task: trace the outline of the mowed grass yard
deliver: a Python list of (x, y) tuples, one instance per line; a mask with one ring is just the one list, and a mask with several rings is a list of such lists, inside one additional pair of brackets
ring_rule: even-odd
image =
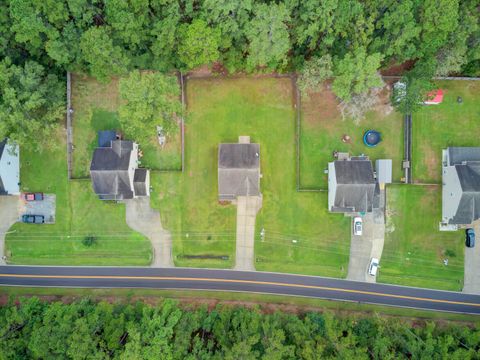
[[(441, 186), (395, 185), (390, 185), (387, 190), (387, 227), (381, 266), (377, 280), (379, 282), (458, 291), (463, 288), (464, 260), (464, 239), (463, 232), (439, 232), (438, 227), (441, 216)], [(443, 259), (448, 259), (448, 265), (444, 265)]]
[[(415, 182), (430, 183), (441, 183), (441, 150), (448, 147), (459, 146), (480, 146), (479, 136), (480, 132), (480, 81), (439, 81), (435, 84), (445, 92), (444, 101), (438, 105), (425, 106), (419, 111), (413, 115), (413, 170), (412, 175)], [(458, 95), (464, 100), (461, 104), (457, 103)]]
[[(389, 108), (389, 97), (387, 92), (382, 93), (380, 104), (376, 110), (367, 113), (365, 119), (361, 120), (358, 124), (350, 119), (343, 120), (340, 112), (337, 107), (338, 101), (335, 96), (325, 85), (322, 90), (302, 97), (300, 149), (300, 187), (310, 189), (327, 189), (327, 176), (324, 172), (329, 162), (333, 160), (333, 151), (348, 152), (352, 155), (367, 154), (373, 161), (380, 158), (393, 159), (393, 181), (400, 181), (402, 176), (403, 142), (403, 118), (401, 114)], [(373, 148), (366, 147), (363, 142), (363, 134), (370, 129), (374, 129), (380, 132), (383, 140), (380, 144)], [(344, 143), (342, 139), (344, 135), (348, 135), (352, 138), (350, 143)]]
[[(67, 265), (149, 265), (151, 260), (151, 246), (149, 240), (142, 235), (133, 231), (125, 223), (125, 205), (99, 201), (94, 193), (90, 181), (67, 181), (67, 171), (64, 132), (59, 130), (57, 147), (40, 153), (21, 150), (21, 178), (23, 191), (39, 191), (56, 194), (56, 223), (51, 225), (31, 225), (18, 223), (13, 226), (6, 238), (6, 253), (10, 264)], [(83, 246), (82, 241), (86, 235), (95, 235), (98, 239), (92, 247)]]
[[(348, 263), (350, 236), (349, 219), (339, 215), (332, 215), (327, 212), (327, 193), (297, 194), (295, 184), (295, 114), (292, 102), (292, 88), (290, 79), (256, 78), (235, 79), (192, 79), (187, 81), (187, 97), (188, 117), (185, 148), (186, 168), (184, 174), (153, 174), (152, 179), (153, 192), (152, 204), (160, 209), (164, 225), (171, 230), (174, 236), (174, 251), (176, 266), (233, 267), (235, 252), (236, 206), (219, 204), (217, 197), (217, 152), (219, 143), (238, 142), (238, 135), (250, 135), (252, 142), (259, 142), (261, 149), (263, 208), (257, 217), (255, 250), (256, 266), (258, 270), (313, 274), (340, 277), (345, 276)], [(228, 260), (215, 259), (211, 256), (229, 256)], [(260, 230), (265, 228), (265, 239), (260, 239)], [(190, 257), (194, 255), (206, 257), (202, 259)]]
[[(118, 114), (118, 109), (121, 104), (121, 99), (119, 93), (119, 78), (113, 78), (110, 82), (103, 84), (92, 78), (81, 75), (76, 74), (72, 75), (72, 106), (74, 110), (73, 117), (73, 140), (74, 144), (72, 177), (79, 178), (85, 178), (89, 176), (89, 168), (93, 152), (98, 143), (97, 134), (99, 130), (121, 130)], [(154, 128), (150, 141), (146, 144), (139, 144), (144, 154), (141, 160), (143, 166), (153, 169), (162, 170), (177, 170), (181, 168), (181, 135), (180, 130), (168, 140), (162, 149), (158, 143)]]

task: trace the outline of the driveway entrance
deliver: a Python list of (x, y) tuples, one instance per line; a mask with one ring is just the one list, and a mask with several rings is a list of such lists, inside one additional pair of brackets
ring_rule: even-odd
[(6, 265), (4, 258), (5, 254), (5, 250), (4, 246), (6, 233), (13, 224), (19, 220), (20, 214), (20, 207), (21, 203), (19, 197), (20, 196), (0, 196), (0, 265)]
[(159, 211), (153, 210), (150, 206), (150, 197), (140, 197), (135, 199), (126, 200), (126, 222), (130, 228), (141, 233), (150, 239), (153, 250), (153, 259), (151, 265), (153, 267), (174, 267), (174, 264), (172, 254), (172, 241), (171, 234), (162, 228)]
[(236, 239), (236, 252), (235, 269), (240, 270), (255, 271), (254, 260), (254, 240), (256, 215), (262, 205), (262, 198), (259, 196), (239, 196), (237, 199), (237, 216)]
[(471, 294), (480, 294), (480, 246), (479, 242), (480, 238), (480, 221), (476, 221), (473, 226), (475, 232), (476, 238), (476, 243), (473, 248), (469, 248), (465, 247), (464, 266), (464, 283), (463, 292)]
[[(385, 231), (385, 226), (384, 205), (379, 209), (374, 209), (372, 213), (369, 213), (362, 217), (363, 223), (363, 231), (361, 236), (353, 235), (353, 225), (351, 231), (351, 242), (349, 263), (347, 279), (351, 280), (368, 282), (372, 283), (376, 282), (376, 276), (372, 276), (367, 273), (371, 258), (376, 258), (380, 260), (383, 251)], [(385, 204), (384, 190), (382, 191), (380, 201), (381, 204)]]

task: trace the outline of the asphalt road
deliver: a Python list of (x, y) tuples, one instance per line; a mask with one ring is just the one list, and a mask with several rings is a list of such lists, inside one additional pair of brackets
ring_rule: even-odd
[(463, 294), (463, 293), (350, 281), (338, 279), (275, 273), (187, 268), (140, 268), (118, 267), (46, 267), (24, 266), (0, 266), (0, 285), (34, 287), (74, 287), (97, 288), (144, 288), (235, 291), (286, 295), (377, 304), (440, 311), (475, 314), (480, 314), (480, 295)]

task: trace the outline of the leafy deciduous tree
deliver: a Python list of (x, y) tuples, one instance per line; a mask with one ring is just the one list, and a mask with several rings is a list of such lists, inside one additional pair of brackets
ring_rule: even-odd
[(171, 134), (178, 129), (178, 124), (176, 118), (182, 111), (179, 99), (179, 86), (175, 77), (166, 75), (157, 72), (153, 73), (135, 71), (131, 72), (129, 76), (120, 80), (120, 94), (125, 103), (119, 110), (121, 127), (129, 136), (140, 142), (147, 142), (155, 135), (157, 125), (162, 125), (167, 134)]
[(23, 147), (31, 149), (40, 149), (42, 145), (55, 143), (52, 135), (64, 112), (64, 86), (55, 75), (47, 73), (44, 67), (35, 62), (27, 61), (23, 67), (12, 64), (11, 59), (7, 58), (0, 62), (0, 138), (8, 137)]

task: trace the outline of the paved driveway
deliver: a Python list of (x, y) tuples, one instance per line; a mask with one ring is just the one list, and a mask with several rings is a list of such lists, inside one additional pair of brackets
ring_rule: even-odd
[(22, 214), (39, 215), (43, 215), (45, 219), (45, 223), (50, 224), (55, 224), (56, 202), (56, 194), (44, 194), (44, 199), (40, 201), (22, 201), (23, 205)]
[(361, 236), (353, 235), (353, 219), (352, 217), (351, 236), (351, 244), (347, 279), (351, 280), (369, 282), (373, 283), (376, 282), (376, 276), (371, 276), (367, 273), (371, 258), (374, 257), (380, 260), (383, 251), (385, 232), (385, 223), (384, 210), (383, 209), (377, 209), (370, 213), (363, 216), (363, 231)]
[(173, 267), (174, 265), (172, 254), (172, 241), (171, 234), (162, 228), (159, 211), (153, 210), (150, 206), (150, 197), (141, 197), (125, 201), (126, 205), (126, 222), (130, 228), (143, 234), (150, 239), (153, 250), (153, 260), (151, 264), (152, 267)]
[(0, 265), (6, 265), (5, 261), (2, 257), (5, 255), (4, 251), (5, 234), (13, 224), (19, 220), (21, 203), (18, 196), (0, 196)]
[(476, 236), (476, 243), (474, 248), (469, 248), (465, 247), (464, 266), (464, 283), (463, 292), (471, 294), (480, 294), (480, 243), (479, 245), (480, 237), (480, 221), (474, 222), (474, 228)]
[(235, 270), (246, 270), (253, 271), (255, 270), (254, 261), (254, 240), (256, 215), (262, 205), (262, 198), (258, 196), (241, 196), (237, 198), (237, 216), (236, 239), (236, 251)]

